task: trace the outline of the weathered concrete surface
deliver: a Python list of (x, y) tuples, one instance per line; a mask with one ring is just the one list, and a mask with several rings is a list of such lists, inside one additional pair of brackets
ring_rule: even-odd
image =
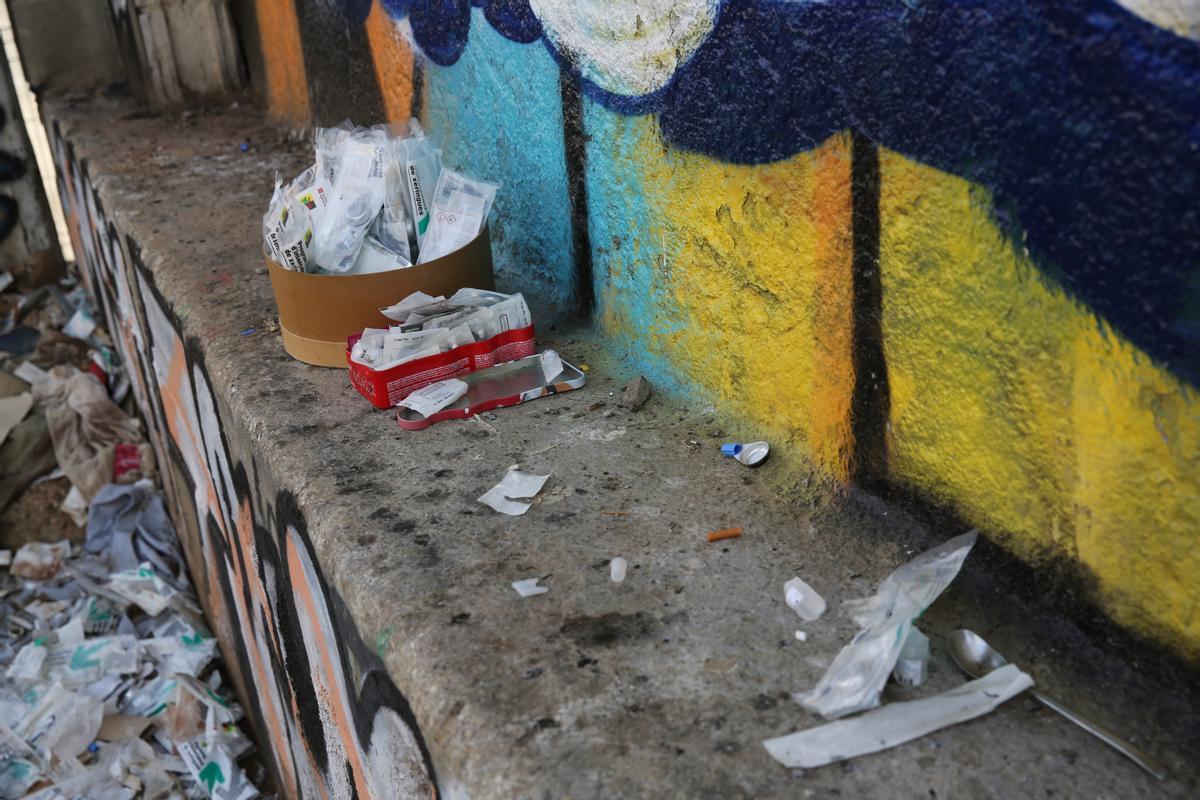
[[(1017, 698), (990, 716), (848, 764), (794, 775), (767, 757), (760, 740), (818, 723), (786, 697), (813, 684), (855, 628), (838, 601), (869, 594), (889, 571), (953, 530), (926, 530), (892, 507), (812, 480), (786, 485), (779, 460), (753, 472), (718, 456), (720, 441), (756, 435), (701, 408), (680, 407), (660, 391), (636, 414), (616, 405), (629, 373), (621, 358), (587, 331), (541, 330), (540, 340), (590, 368), (588, 388), (495, 414), (487, 423), (447, 423), (409, 434), (357, 396), (342, 372), (308, 367), (290, 360), (265, 324), (274, 314), (268, 278), (260, 272), (259, 221), (273, 170), (292, 175), (305, 165), (308, 153), (247, 109), (190, 118), (132, 118), (120, 111), (49, 104), (46, 116), (60, 121), (60, 157), (100, 203), (80, 229), (97, 241), (94, 268), (122, 341), (143, 354), (148, 423), (163, 442), (177, 486), (172, 491), (191, 566), (266, 746), (274, 747), (282, 790), (294, 794), (388, 797), (424, 791), (421, 770), (431, 765), (446, 797), (829, 797), (1194, 796), (1199, 773), (1189, 748), (1200, 733), (1195, 688), (1113, 655), (1109, 643), (1090, 639), (1036, 596), (1024, 596), (984, 570), (977, 555), (923, 621), (935, 651), (928, 689), (887, 692), (892, 700), (948, 688), (961, 680), (947, 657), (944, 637), (958, 625), (982, 632), (1050, 692), (1095, 714), (1165, 760), (1175, 777), (1160, 785), (1068, 723)], [(474, 501), (512, 462), (552, 476), (538, 504), (523, 518), (502, 517)], [(803, 624), (783, 605), (782, 583), (802, 575), (831, 602), (825, 619)], [(384, 704), (415, 729), (429, 752), (423, 759), (401, 725), (380, 723)], [(521, 600), (508, 584), (541, 575), (550, 593)], [(629, 575), (620, 586), (608, 582), (607, 560), (619, 554), (629, 560)], [(734, 524), (746, 530), (738, 540), (708, 545), (704, 532)], [(122, 281), (142, 294), (122, 300)]]

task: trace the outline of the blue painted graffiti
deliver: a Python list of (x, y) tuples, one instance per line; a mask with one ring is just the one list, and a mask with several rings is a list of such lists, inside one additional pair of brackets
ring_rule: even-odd
[[(995, 220), (1046, 273), (1152, 357), (1193, 384), (1200, 382), (1200, 93), (1200, 44), (1161, 30), (1108, 0), (825, 1), (725, 0), (717, 8), (713, 27), (664, 84), (642, 94), (614, 93), (582, 70), (584, 92), (618, 113), (657, 113), (664, 138), (673, 145), (737, 163), (770, 163), (809, 149), (836, 132), (850, 128), (909, 158), (971, 180), (993, 192)], [(454, 64), (466, 45), (471, 19), (469, 0), (384, 0), (390, 13), (409, 16), (415, 40), (432, 62)], [(523, 43), (543, 39), (564, 69), (576, 69), (577, 54), (557, 52), (526, 0), (476, 0), (489, 24), (506, 37)]]

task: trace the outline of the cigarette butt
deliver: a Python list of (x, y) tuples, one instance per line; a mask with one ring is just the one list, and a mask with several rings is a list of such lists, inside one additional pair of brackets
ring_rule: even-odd
[(603, 515), (616, 516), (631, 516), (633, 512), (625, 511), (603, 511), (599, 513)]
[(726, 539), (742, 537), (742, 530), (740, 527), (733, 527), (708, 533), (707, 540), (710, 542), (720, 541)]

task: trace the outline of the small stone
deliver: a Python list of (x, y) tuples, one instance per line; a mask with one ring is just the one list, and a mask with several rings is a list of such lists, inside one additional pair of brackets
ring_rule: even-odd
[(268, 269), (265, 267), (258, 267), (254, 269), (255, 274), (262, 275), (268, 273)]
[(625, 386), (620, 401), (621, 406), (634, 411), (638, 410), (647, 402), (651, 395), (652, 387), (649, 381), (640, 375)]

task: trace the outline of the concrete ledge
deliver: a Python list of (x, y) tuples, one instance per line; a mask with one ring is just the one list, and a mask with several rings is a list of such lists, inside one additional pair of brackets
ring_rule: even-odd
[[(1200, 735), (1193, 695), (1155, 682), (971, 564), (922, 622), (935, 641), (929, 688), (899, 698), (959, 684), (940, 637), (961, 625), (984, 632), (1046, 688), (1096, 714), (1166, 760), (1176, 778), (1157, 787), (1117, 755), (1062, 721), (1013, 701), (991, 716), (898, 749), (797, 777), (768, 758), (760, 740), (818, 723), (787, 696), (812, 685), (855, 629), (839, 601), (869, 594), (886, 574), (921, 548), (958, 531), (926, 531), (895, 510), (815, 482), (786, 488), (770, 463), (753, 473), (716, 456), (720, 428), (750, 437), (731, 422), (659, 397), (639, 414), (620, 411), (612, 395), (630, 375), (590, 331), (541, 330), (540, 340), (592, 368), (587, 389), (502, 412), (490, 424), (444, 423), (413, 435), (359, 398), (341, 371), (308, 367), (288, 358), (271, 326), (275, 310), (260, 255), (259, 223), (274, 171), (291, 176), (308, 164), (309, 152), (248, 108), (186, 118), (144, 118), (119, 107), (45, 104), (65, 199), (89, 282), (134, 377), (196, 582), (264, 748), (273, 750), (277, 786), (286, 797), (580, 797), (685, 796), (766, 797), (839, 792), (844, 796), (1139, 796), (1154, 790), (1185, 797), (1198, 771), (1183, 745)], [(552, 474), (540, 504), (520, 519), (500, 516), (474, 501), (511, 463)], [(793, 575), (803, 576), (831, 601), (829, 614), (804, 625), (784, 606), (781, 585)], [(542, 575), (550, 593), (521, 600), (509, 583)], [(708, 545), (704, 532), (733, 524), (746, 529), (742, 539)], [(619, 586), (608, 581), (607, 560), (627, 557), (630, 576)], [(798, 626), (810, 633), (806, 644), (792, 638)]]

